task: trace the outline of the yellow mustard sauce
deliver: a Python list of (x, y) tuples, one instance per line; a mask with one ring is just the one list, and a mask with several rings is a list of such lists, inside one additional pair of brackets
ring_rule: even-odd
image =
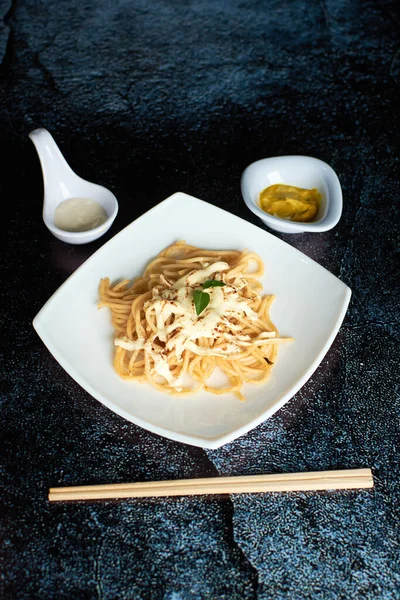
[(309, 222), (315, 220), (318, 212), (319, 206), (322, 196), (316, 188), (310, 189), (305, 189), (293, 186), (282, 184), (276, 184), (268, 187), (261, 192), (259, 200), (262, 210), (273, 216), (297, 222)]

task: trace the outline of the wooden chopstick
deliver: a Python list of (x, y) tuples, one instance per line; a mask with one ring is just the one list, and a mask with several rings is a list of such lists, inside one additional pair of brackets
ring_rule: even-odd
[(48, 497), (49, 501), (82, 500), (109, 499), (143, 497), (182, 496), (194, 495), (295, 491), (371, 488), (374, 484), (371, 468), (345, 470), (278, 474), (204, 478), (180, 480), (97, 485), (50, 488)]

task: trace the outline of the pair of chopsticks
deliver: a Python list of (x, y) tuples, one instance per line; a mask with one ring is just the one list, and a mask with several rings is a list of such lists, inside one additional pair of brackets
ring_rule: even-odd
[(49, 501), (83, 500), (177, 496), (271, 492), (371, 488), (374, 484), (371, 468), (346, 470), (280, 474), (265, 474), (249, 476), (235, 476), (149, 482), (64, 487), (50, 488), (48, 497)]

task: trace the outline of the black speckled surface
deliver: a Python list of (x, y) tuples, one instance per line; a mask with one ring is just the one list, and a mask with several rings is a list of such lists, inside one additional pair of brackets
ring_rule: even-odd
[[(1, 420), (0, 597), (6, 599), (259, 599), (400, 599), (399, 471), (399, 202), (400, 10), (395, 0), (233, 1), (64, 1), (17, 0), (11, 4), (2, 1), (0, 107), (2, 154), (1, 198), (3, 209), (10, 203), (9, 215), (4, 212), (1, 242)], [(31, 326), (33, 317), (59, 285), (99, 247), (132, 220), (174, 192), (183, 190), (264, 227), (242, 202), (239, 177), (252, 160), (282, 154), (307, 154), (326, 160), (336, 171), (343, 187), (344, 211), (338, 226), (326, 234), (277, 235), (326, 267), (352, 288), (353, 294), (346, 318), (333, 345), (313, 377), (277, 414), (243, 437), (219, 449), (207, 451), (166, 440), (128, 423), (92, 398), (55, 362)], [(49, 486), (359, 467), (370, 466), (374, 471), (375, 490), (116, 501), (50, 505), (46, 498)], [(42, 174), (29, 131), (43, 126), (52, 133), (71, 166), (83, 177), (111, 187), (120, 201), (120, 212), (111, 230), (101, 240), (85, 246), (69, 246), (53, 238), (41, 221)]]

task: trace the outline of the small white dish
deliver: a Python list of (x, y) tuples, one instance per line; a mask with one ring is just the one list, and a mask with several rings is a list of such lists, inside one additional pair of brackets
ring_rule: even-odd
[[(112, 192), (103, 186), (90, 182), (78, 176), (69, 166), (49, 131), (43, 128), (37, 128), (28, 134), (34, 144), (40, 160), (43, 176), (44, 189), (43, 208), (42, 214), (45, 225), (54, 236), (64, 242), (72, 244), (83, 244), (91, 242), (97, 239), (107, 232), (116, 218), (118, 211), (118, 201)], [(107, 220), (100, 225), (86, 231), (66, 231), (56, 226), (54, 222), (55, 212), (60, 203), (71, 198), (87, 198), (100, 204), (107, 213)]]
[[(241, 179), (241, 190), (243, 198), (248, 208), (264, 222), (269, 228), (283, 233), (322, 232), (327, 231), (336, 226), (340, 219), (342, 212), (342, 192), (340, 182), (336, 173), (328, 164), (317, 158), (299, 155), (289, 155), (262, 159), (252, 163), (244, 170)], [(270, 215), (261, 209), (259, 202), (259, 194), (266, 188), (277, 183), (282, 183), (308, 189), (317, 188), (322, 196), (321, 205), (316, 220), (308, 223), (296, 222)]]
[[(34, 329), (58, 362), (85, 390), (111, 410), (128, 420), (161, 436), (203, 448), (217, 448), (244, 434), (268, 418), (288, 401), (304, 384), (314, 372), (330, 347), (344, 318), (351, 295), (350, 289), (340, 280), (321, 266), (277, 237), (239, 217), (184, 193), (176, 193), (159, 204), (122, 230), (93, 254), (50, 298), (33, 320)], [(247, 249), (258, 253), (264, 261), (263, 293), (276, 295), (270, 315), (282, 335), (294, 337), (294, 341), (281, 346), (270, 379), (264, 386), (245, 384), (242, 390), (247, 401), (241, 403), (233, 394), (213, 395), (203, 391), (188, 397), (176, 398), (155, 390), (149, 385), (126, 381), (117, 376), (113, 366), (114, 333), (108, 309), (98, 309), (100, 278), (109, 277), (112, 282), (141, 275), (149, 261), (168, 245), (181, 239), (199, 247), (222, 249)]]

